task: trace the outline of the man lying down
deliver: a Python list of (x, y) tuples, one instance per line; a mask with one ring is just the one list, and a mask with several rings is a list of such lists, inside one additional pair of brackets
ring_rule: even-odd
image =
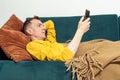
[(31, 42), (28, 43), (26, 47), (27, 51), (31, 54), (34, 59), (39, 60), (46, 60), (51, 61), (49, 60), (57, 61), (61, 61), (65, 62), (66, 68), (67, 66), (67, 71), (71, 69), (72, 67), (72, 80), (76, 74), (78, 80), (120, 80), (120, 42), (118, 41), (114, 42), (107, 40), (101, 39), (84, 42), (81, 42), (82, 37), (90, 28), (90, 18), (87, 18), (84, 22), (83, 19), (85, 17), (82, 17), (78, 23), (78, 27), (75, 34), (73, 38), (67, 45), (65, 44), (58, 43), (56, 40), (56, 33), (54, 28), (54, 24), (52, 20), (49, 20), (43, 23), (41, 22), (39, 17), (37, 16), (36, 16), (26, 20), (23, 26), (23, 32), (30, 38)]

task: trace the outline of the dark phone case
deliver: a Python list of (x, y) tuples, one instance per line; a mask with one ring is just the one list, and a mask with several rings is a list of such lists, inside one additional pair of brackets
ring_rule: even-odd
[(85, 14), (83, 21), (87, 19), (89, 16), (90, 18), (90, 11), (86, 9)]

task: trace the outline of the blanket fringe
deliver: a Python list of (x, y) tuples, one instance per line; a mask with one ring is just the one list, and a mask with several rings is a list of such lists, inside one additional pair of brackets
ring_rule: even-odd
[(102, 66), (100, 62), (94, 58), (89, 54), (85, 53), (87, 54), (82, 55), (84, 56), (79, 56), (78, 58), (74, 58), (66, 62), (65, 65), (67, 68), (66, 72), (67, 71), (69, 71), (72, 67), (72, 80), (74, 80), (75, 74), (77, 76), (77, 80), (81, 80), (81, 78), (84, 78), (84, 80), (94, 80), (95, 79), (95, 75), (94, 72), (93, 67), (96, 68), (101, 69), (99, 70), (103, 70)]

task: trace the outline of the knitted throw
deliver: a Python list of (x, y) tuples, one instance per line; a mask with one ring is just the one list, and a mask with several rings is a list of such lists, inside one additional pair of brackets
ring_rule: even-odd
[(120, 41), (113, 41), (115, 42), (111, 41), (102, 39), (96, 39), (98, 40), (93, 40), (85, 42), (83, 42), (81, 43), (77, 52), (73, 59), (67, 61), (65, 64), (67, 68), (67, 72), (68, 71), (72, 68), (72, 80), (74, 80), (75, 75), (77, 76), (77, 80), (120, 80)]

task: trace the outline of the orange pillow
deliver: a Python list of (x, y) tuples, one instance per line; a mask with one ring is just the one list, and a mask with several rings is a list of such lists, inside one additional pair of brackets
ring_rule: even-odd
[(8, 20), (2, 27), (2, 28), (7, 29), (21, 31), (22, 30), (23, 22), (17, 17), (16, 16), (14, 13)]
[(9, 19), (2, 27), (0, 30), (0, 45), (3, 51), (4, 51), (8, 58), (12, 59), (13, 61), (18, 62), (24, 60), (33, 60), (29, 53), (26, 51), (26, 44), (30, 41), (28, 37), (23, 33), (21, 32), (22, 28), (23, 22), (13, 14)]

